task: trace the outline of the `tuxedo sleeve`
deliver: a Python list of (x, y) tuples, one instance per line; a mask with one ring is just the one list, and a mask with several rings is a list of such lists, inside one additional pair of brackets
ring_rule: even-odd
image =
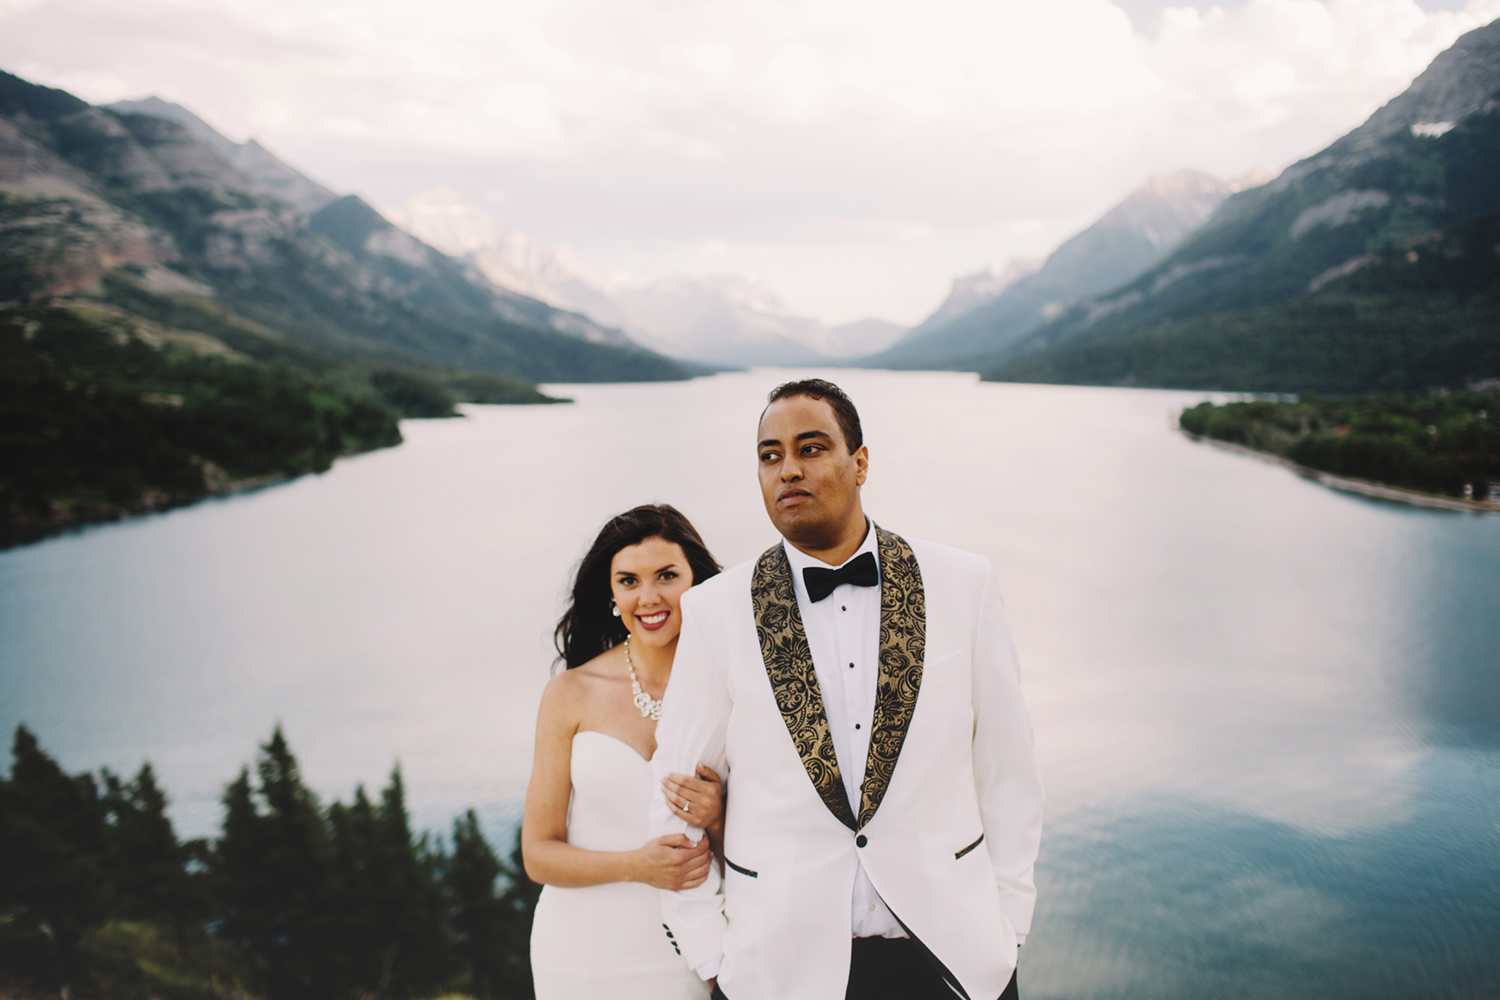
[[(710, 638), (694, 611), (693, 594), (690, 590), (682, 601), (683, 624), (656, 734), (657, 748), (652, 763), (656, 779), (650, 806), (650, 838), (683, 832), (695, 841), (704, 834), (670, 813), (660, 783), (670, 773), (693, 775), (698, 763), (713, 768), (724, 781), (727, 793), (730, 777), (725, 755), (725, 736), (732, 704), (723, 667), (714, 657)], [(695, 889), (662, 892), (662, 911), (667, 933), (688, 965), (694, 969), (714, 968), (722, 955), (722, 939), (726, 927), (721, 872), (715, 859), (708, 879)]]
[(974, 772), (987, 849), (1000, 892), (1002, 910), (1021, 940), (1029, 933), (1036, 896), (1034, 866), (1039, 847), (1045, 796), (1035, 755), (1032, 724), (1021, 693), (1019, 665), (992, 565), (986, 564), (973, 656)]

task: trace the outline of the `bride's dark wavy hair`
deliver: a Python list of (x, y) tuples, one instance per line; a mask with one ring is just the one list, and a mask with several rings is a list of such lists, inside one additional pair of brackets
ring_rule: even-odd
[(690, 522), (671, 505), (642, 505), (615, 517), (605, 524), (577, 568), (572, 589), (572, 602), (555, 627), (554, 642), (561, 661), (570, 669), (585, 663), (623, 641), (629, 633), (621, 619), (613, 615), (611, 605), (610, 569), (614, 555), (623, 549), (657, 537), (680, 546), (686, 556), (695, 586), (718, 574), (721, 569)]

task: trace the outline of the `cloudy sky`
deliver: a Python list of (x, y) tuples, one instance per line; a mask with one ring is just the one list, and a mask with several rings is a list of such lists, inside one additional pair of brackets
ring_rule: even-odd
[(514, 226), (549, 244), (567, 244), (602, 272), (644, 278), (671, 273), (754, 275), (768, 280), (794, 309), (836, 323), (871, 315), (915, 323), (939, 303), (954, 275), (1046, 252), (1152, 175), (1192, 166), (1229, 178), (1263, 165), (1274, 172), (1341, 135), (1394, 95), (1460, 34), (1500, 16), (1500, 0), (1258, 0), (1220, 5), (1121, 0), (508, 0), (0, 0), (0, 68), (99, 103), (153, 94), (184, 104), (235, 140), (253, 136), (329, 186), (390, 205), (440, 183), (456, 188)]

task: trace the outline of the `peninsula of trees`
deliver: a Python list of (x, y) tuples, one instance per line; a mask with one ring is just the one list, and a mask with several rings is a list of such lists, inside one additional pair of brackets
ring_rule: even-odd
[(1207, 401), (1182, 412), (1179, 426), (1188, 433), (1251, 448), (1318, 471), (1426, 493), (1481, 502), (1500, 492), (1500, 392), (1400, 397), (1325, 399), (1310, 395), (1296, 401), (1257, 400), (1215, 404)]

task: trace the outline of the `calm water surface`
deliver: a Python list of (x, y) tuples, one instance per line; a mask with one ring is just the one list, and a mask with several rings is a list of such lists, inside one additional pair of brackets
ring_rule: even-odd
[[(1170, 421), (1196, 394), (986, 384), (955, 374), (838, 372), (863, 413), (873, 461), (865, 508), (889, 528), (981, 552), (996, 561), (1021, 653), (1050, 800), (1037, 917), (1021, 966), (1023, 992), (1032, 997), (1500, 997), (1500, 518), (1420, 511), (1332, 493), (1283, 470), (1185, 440)], [(507, 843), (528, 772), (535, 708), (551, 662), (550, 637), (571, 568), (604, 518), (638, 502), (669, 501), (687, 512), (725, 565), (753, 557), (774, 540), (754, 483), (753, 428), (765, 391), (788, 373), (760, 371), (668, 385), (562, 387), (577, 405), (539, 408), (470, 407), (467, 420), (406, 423), (404, 447), (342, 461), (324, 476), (0, 553), (0, 727), (25, 722), (70, 770), (157, 766), (184, 834), (213, 832), (221, 791), (279, 719), (319, 793), (346, 798), (358, 781), (377, 787), (399, 759), (419, 824), (443, 829), (463, 807), (478, 807), (496, 841)]]

